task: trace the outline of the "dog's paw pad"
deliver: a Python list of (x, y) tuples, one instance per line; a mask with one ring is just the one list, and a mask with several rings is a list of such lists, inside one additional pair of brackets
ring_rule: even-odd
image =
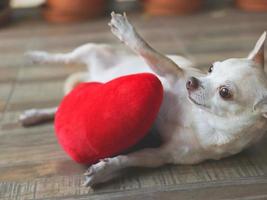
[(112, 33), (116, 36), (123, 42), (125, 42), (130, 39), (130, 35), (132, 34), (133, 30), (133, 28), (131, 24), (129, 23), (127, 18), (125, 14), (123, 15), (112, 12), (111, 15), (111, 20), (109, 24), (109, 25), (111, 28)]

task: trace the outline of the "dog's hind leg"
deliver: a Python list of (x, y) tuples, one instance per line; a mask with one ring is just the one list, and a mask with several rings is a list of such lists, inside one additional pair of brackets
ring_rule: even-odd
[(83, 82), (87, 82), (91, 81), (89, 79), (89, 73), (87, 72), (77, 72), (75, 73), (70, 75), (66, 80), (64, 84), (64, 95), (66, 95), (75, 87), (80, 83)]
[[(97, 74), (101, 74), (106, 68), (111, 67), (116, 63), (119, 62), (120, 58), (124, 54), (118, 53), (117, 49), (107, 45), (103, 44), (92, 44), (94, 43), (81, 46), (69, 53), (63, 54), (51, 54), (47, 52), (33, 51), (35, 52), (28, 52), (27, 55), (32, 61), (40, 63), (65, 63), (63, 64), (72, 63), (81, 63), (87, 65), (89, 72), (78, 72), (70, 75), (65, 82), (64, 87), (64, 95), (68, 94), (76, 85), (82, 82), (88, 82), (93, 73)], [(25, 126), (30, 126), (42, 123), (42, 122), (51, 121), (54, 119), (54, 115), (56, 111), (56, 108), (47, 108), (43, 109), (32, 109), (24, 111), (20, 116), (20, 122)]]
[(117, 53), (117, 49), (106, 44), (102, 44), (88, 43), (77, 48), (70, 52), (66, 53), (51, 53), (43, 51), (30, 51), (25, 53), (25, 54), (32, 62), (37, 63), (61, 63), (66, 64), (75, 63), (79, 63), (87, 65), (89, 67), (93, 65), (95, 65), (101, 68), (102, 67), (108, 67), (114, 65), (114, 63), (119, 61), (118, 60), (119, 54)]
[[(19, 118), (19, 120), (22, 124), (24, 126), (31, 126), (50, 121), (52, 121), (57, 110), (57, 106), (53, 108), (35, 109), (33, 109), (27, 110), (22, 113)], [(69, 93), (75, 86), (82, 82), (83, 82), (87, 81), (88, 73), (86, 72), (78, 72), (69, 76), (65, 82), (64, 87), (64, 93), (65, 95)]]
[(41, 63), (39, 64), (46, 63), (61, 63), (68, 64), (76, 61), (74, 56), (73, 56), (72, 52), (68, 53), (51, 53), (44, 51), (29, 51), (25, 53), (25, 55), (28, 59), (34, 63)]
[(20, 115), (19, 120), (22, 124), (24, 126), (30, 126), (38, 124), (45, 122), (52, 121), (54, 118), (55, 114), (57, 110), (57, 107), (53, 107), (55, 108), (36, 109), (32, 109), (24, 111), (24, 112)]

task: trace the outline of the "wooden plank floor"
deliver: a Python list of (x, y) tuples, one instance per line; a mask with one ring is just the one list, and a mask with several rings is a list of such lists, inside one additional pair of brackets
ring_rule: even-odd
[[(18, 13), (13, 24), (0, 31), (0, 192), (0, 199), (114, 199), (212, 199), (267, 199), (267, 137), (263, 138), (258, 144), (235, 156), (218, 161), (209, 161), (193, 166), (166, 166), (156, 169), (132, 169), (123, 177), (98, 187), (93, 190), (81, 186), (83, 179), (82, 174), (86, 167), (75, 163), (66, 156), (57, 143), (52, 124), (47, 124), (30, 128), (22, 128), (17, 120), (20, 112), (33, 107), (38, 108), (56, 105), (62, 97), (62, 88), (64, 79), (70, 74), (84, 69), (84, 66), (38, 65), (32, 64), (23, 57), (23, 53), (28, 50), (41, 49), (54, 52), (59, 51), (68, 51), (86, 42), (95, 42), (108, 43), (116, 45), (121, 45), (111, 34), (107, 25), (108, 17), (103, 19), (90, 22), (72, 25), (53, 25), (42, 21), (37, 17), (30, 17), (25, 13)], [(158, 18), (139, 15), (130, 15), (131, 20), (143, 36), (157, 49), (165, 53), (174, 53), (186, 55), (195, 60), (198, 67), (207, 68), (213, 61), (220, 60), (230, 57), (239, 57), (246, 56), (263, 30), (267, 30), (267, 13), (246, 13), (231, 9), (215, 11), (208, 11), (191, 16)], [(26, 21), (21, 20), (22, 16)]]

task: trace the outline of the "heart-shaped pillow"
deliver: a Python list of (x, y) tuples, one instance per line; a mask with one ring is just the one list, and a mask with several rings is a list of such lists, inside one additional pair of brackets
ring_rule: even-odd
[(96, 162), (100, 159), (112, 156), (121, 152), (132, 146), (145, 136), (151, 127), (158, 113), (163, 97), (163, 89), (160, 81), (155, 75), (148, 73), (137, 74), (125, 76), (115, 79), (104, 84), (100, 83), (84, 83), (80, 84), (62, 100), (55, 117), (55, 131), (59, 142), (63, 148), (72, 159), (80, 163), (87, 164), (91, 164)]

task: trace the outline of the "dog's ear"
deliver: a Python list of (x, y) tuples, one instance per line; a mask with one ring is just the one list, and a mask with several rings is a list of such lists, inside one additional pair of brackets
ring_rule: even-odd
[(267, 118), (267, 96), (264, 97), (255, 104), (253, 108), (256, 112), (257, 111), (261, 112), (263, 117)]
[(252, 50), (247, 58), (252, 60), (257, 64), (260, 66), (262, 66), (264, 69), (264, 45), (266, 38), (266, 30), (260, 37), (257, 42), (253, 50)]

